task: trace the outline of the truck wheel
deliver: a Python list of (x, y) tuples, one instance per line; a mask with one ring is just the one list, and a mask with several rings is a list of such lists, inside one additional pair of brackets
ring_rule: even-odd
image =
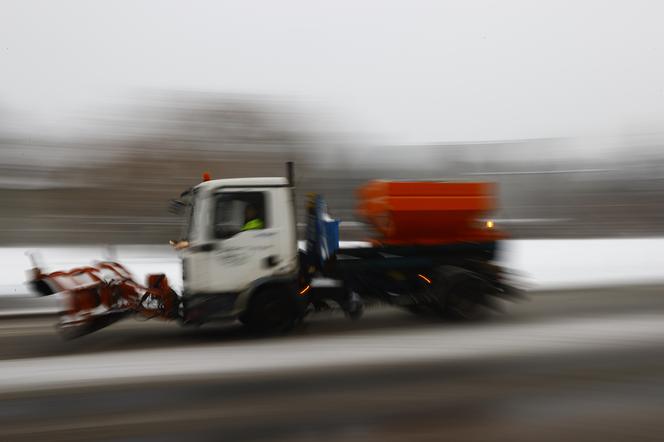
[(413, 296), (413, 304), (406, 305), (405, 309), (411, 313), (421, 317), (434, 318), (444, 316), (445, 312), (444, 290), (441, 287), (442, 278), (437, 278), (437, 281), (432, 286), (428, 286), (422, 291)]
[(253, 296), (250, 302), (250, 306), (246, 314), (242, 316), (241, 321), (251, 332), (261, 334), (279, 334), (288, 332), (295, 326), (300, 317), (298, 306), (292, 295), (287, 288), (272, 288), (259, 291)]
[(354, 292), (350, 292), (347, 300), (344, 307), (344, 311), (347, 316), (352, 320), (356, 320), (360, 319), (363, 315), (364, 311), (364, 304), (361, 298), (358, 293)]
[(440, 295), (442, 313), (449, 318), (459, 320), (475, 320), (481, 318), (486, 312), (484, 307), (486, 303), (486, 297), (489, 290), (489, 285), (480, 275), (465, 269), (459, 267), (449, 266), (443, 266), (438, 272), (442, 281)]

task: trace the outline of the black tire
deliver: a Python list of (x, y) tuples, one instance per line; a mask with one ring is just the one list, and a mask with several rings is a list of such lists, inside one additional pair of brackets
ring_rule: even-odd
[(286, 286), (264, 288), (252, 296), (248, 310), (239, 320), (253, 333), (260, 334), (281, 334), (286, 333), (292, 330), (302, 317), (299, 305), (292, 290)]
[(480, 319), (486, 315), (487, 296), (490, 291), (490, 284), (478, 274), (462, 268), (453, 266), (443, 266), (437, 270), (438, 281), (440, 281), (440, 305), (439, 310), (445, 317), (456, 320), (463, 320), (467, 321)]
[(445, 317), (445, 307), (444, 290), (442, 287), (442, 278), (438, 278), (432, 285), (426, 286), (423, 291), (414, 296), (414, 304), (406, 305), (405, 308), (409, 312), (418, 316), (432, 319), (437, 318)]

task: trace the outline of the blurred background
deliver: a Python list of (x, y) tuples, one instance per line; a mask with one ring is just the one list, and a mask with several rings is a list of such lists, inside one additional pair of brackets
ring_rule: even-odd
[(139, 94), (136, 102), (111, 110), (97, 110), (77, 121), (86, 129), (67, 137), (50, 134), (42, 129), (20, 130), (4, 123), (0, 137), (1, 176), (0, 199), (3, 209), (0, 219), (0, 237), (3, 243), (20, 245), (39, 244), (100, 243), (123, 244), (163, 243), (180, 235), (181, 220), (168, 212), (168, 201), (199, 182), (204, 171), (215, 177), (284, 176), (286, 161), (296, 161), (297, 183), (301, 204), (307, 191), (323, 192), (335, 217), (341, 218), (346, 239), (359, 239), (366, 235), (355, 216), (355, 190), (361, 183), (374, 178), (410, 179), (481, 180), (499, 183), (501, 209), (495, 214), (498, 224), (514, 238), (557, 238), (647, 236), (661, 234), (664, 223), (664, 134), (658, 133), (487, 141), (444, 142), (421, 144), (373, 144), (353, 134), (343, 134), (311, 121), (317, 110), (306, 110), (285, 99), (278, 100), (267, 97), (163, 91)]
[(100, 7), (74, 1), (66, 8), (42, 2), (11, 4), (3, 18), (0, 89), (0, 239), (4, 244), (57, 243), (160, 243), (178, 235), (178, 220), (167, 214), (168, 200), (198, 181), (205, 170), (217, 177), (283, 175), (283, 161), (295, 160), (300, 191), (323, 191), (336, 217), (355, 222), (353, 192), (358, 183), (373, 178), (492, 180), (501, 184), (500, 224), (518, 238), (650, 235), (661, 233), (664, 88), (661, 37), (654, 3), (612, 4), (597, 2), (544, 4), (479, 2), (372, 2), (313, 5), (301, 0), (275, 5), (258, 2), (129, 3)]
[[(661, 434), (664, 390), (664, 270), (664, 26), (664, 4), (656, 1), (397, 0), (275, 1), (4, 1), (0, 10), (0, 315), (0, 440), (424, 440), (658, 440)], [(433, 323), (400, 312), (379, 310), (356, 322), (346, 322), (333, 312), (292, 336), (271, 340), (252, 339), (235, 326), (181, 329), (172, 324), (124, 322), (74, 342), (61, 341), (54, 331), (55, 300), (33, 297), (23, 284), (27, 250), (42, 250), (51, 270), (82, 265), (105, 254), (106, 244), (138, 274), (166, 270), (177, 288), (181, 267), (167, 240), (181, 237), (182, 220), (169, 212), (169, 201), (210, 173), (213, 178), (284, 176), (286, 161), (294, 161), (301, 224), (306, 192), (322, 192), (334, 217), (341, 220), (341, 240), (360, 240), (372, 235), (355, 214), (355, 188), (369, 179), (430, 179), (497, 182), (500, 206), (493, 215), (497, 227), (510, 233), (501, 260), (530, 282), (527, 298), (481, 324)]]

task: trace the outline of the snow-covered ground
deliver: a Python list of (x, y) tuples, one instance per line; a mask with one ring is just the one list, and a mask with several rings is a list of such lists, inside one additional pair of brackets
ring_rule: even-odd
[[(501, 263), (519, 274), (528, 287), (536, 289), (546, 289), (619, 284), (664, 282), (664, 238), (634, 238), (627, 239), (547, 240), (513, 240), (504, 242), (500, 257)], [(25, 277), (25, 271), (32, 266), (26, 252), (37, 252), (38, 260), (47, 271), (66, 269), (87, 264), (95, 260), (110, 258), (122, 262), (142, 281), (147, 273), (166, 273), (174, 288), (181, 289), (181, 267), (177, 255), (168, 245), (160, 246), (116, 246), (110, 249), (105, 247), (14, 247), (0, 248), (0, 294), (5, 295), (28, 293), (23, 284)]]
[(520, 273), (529, 287), (537, 289), (548, 289), (626, 284), (658, 283), (664, 281), (664, 238), (631, 238), (629, 239), (520, 240), (505, 241), (500, 258), (505, 266)]

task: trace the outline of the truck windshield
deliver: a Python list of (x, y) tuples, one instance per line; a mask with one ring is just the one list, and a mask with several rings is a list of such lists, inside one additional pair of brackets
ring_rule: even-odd
[(264, 192), (223, 192), (216, 195), (213, 226), (215, 238), (222, 239), (231, 237), (243, 231), (263, 229), (267, 226), (267, 221), (265, 217), (265, 197)]
[(179, 241), (190, 241), (194, 232), (194, 202), (196, 194), (196, 188), (190, 188), (180, 194), (180, 198), (170, 200), (169, 212), (179, 217), (181, 224)]
[(194, 230), (194, 200), (193, 198), (188, 201), (185, 212), (185, 222), (183, 230), (183, 240), (191, 240)]

